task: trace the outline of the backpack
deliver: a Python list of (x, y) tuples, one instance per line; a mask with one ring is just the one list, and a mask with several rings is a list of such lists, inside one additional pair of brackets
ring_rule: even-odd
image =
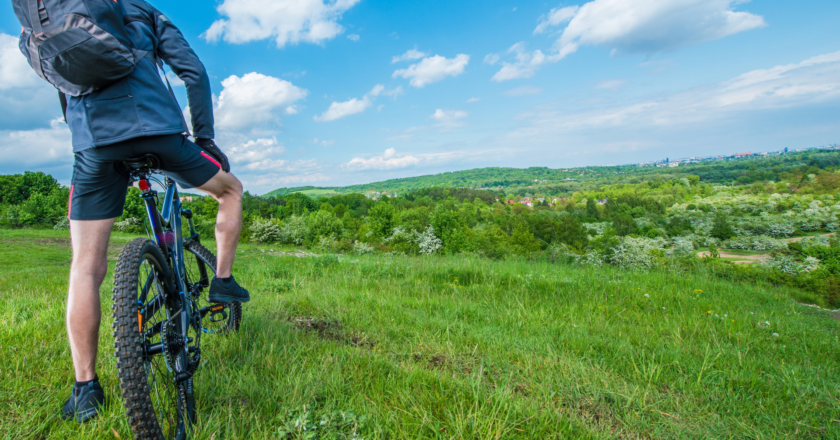
[(124, 25), (124, 10), (118, 0), (13, 0), (13, 6), (18, 19), (23, 26), (20, 44), (21, 49), (36, 73), (55, 87), (63, 94), (74, 96), (85, 95), (108, 86), (133, 72), (135, 66), (148, 52), (134, 49)]

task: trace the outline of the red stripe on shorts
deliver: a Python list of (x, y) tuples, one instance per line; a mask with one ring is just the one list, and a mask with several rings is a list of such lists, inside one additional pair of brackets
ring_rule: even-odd
[(69, 194), (68, 203), (68, 220), (70, 219), (70, 215), (72, 208), (72, 200), (74, 188), (74, 185), (71, 185)]
[(201, 151), (201, 155), (203, 156), (210, 161), (220, 168), (222, 168), (221, 164), (216, 160), (203, 151)]

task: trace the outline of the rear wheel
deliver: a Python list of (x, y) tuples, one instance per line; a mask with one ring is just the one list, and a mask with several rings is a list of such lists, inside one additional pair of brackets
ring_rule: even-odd
[(185, 439), (195, 417), (195, 409), (192, 378), (176, 381), (176, 370), (193, 371), (197, 360), (183, 352), (185, 344), (197, 345), (196, 329), (191, 327), (187, 332), (191, 339), (184, 341), (179, 316), (182, 310), (181, 300), (173, 284), (170, 270), (160, 249), (148, 239), (139, 238), (130, 242), (120, 254), (114, 278), (113, 324), (118, 371), (124, 404), (135, 439)]
[(215, 304), (210, 303), (208, 297), (210, 283), (216, 271), (216, 257), (212, 252), (198, 242), (190, 240), (184, 244), (185, 254), (185, 274), (189, 288), (198, 310), (202, 313), (202, 329), (207, 333), (228, 333), (238, 331), (242, 317), (242, 303)]

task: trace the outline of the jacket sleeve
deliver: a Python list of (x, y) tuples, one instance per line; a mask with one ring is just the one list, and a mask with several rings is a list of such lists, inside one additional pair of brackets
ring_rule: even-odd
[(198, 138), (214, 139), (214, 123), (212, 95), (209, 79), (205, 68), (180, 31), (167, 17), (155, 9), (155, 36), (158, 40), (157, 51), (158, 56), (166, 62), (172, 70), (186, 85), (194, 136)]

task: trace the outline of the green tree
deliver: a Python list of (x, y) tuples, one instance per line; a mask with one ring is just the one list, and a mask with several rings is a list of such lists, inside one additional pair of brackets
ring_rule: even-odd
[(395, 211), (393, 206), (387, 203), (381, 202), (373, 206), (368, 212), (368, 217), (370, 229), (377, 238), (384, 238), (390, 235), (395, 225)]
[(541, 250), (541, 246), (534, 236), (530, 231), (526, 222), (522, 221), (517, 223), (511, 236), (510, 241), (517, 253), (524, 255)]
[(600, 213), (598, 209), (598, 204), (594, 198), (588, 198), (586, 205), (586, 217), (590, 218), (599, 219), (600, 217)]
[(613, 227), (615, 230), (617, 235), (621, 236), (625, 236), (639, 233), (638, 227), (635, 221), (631, 215), (624, 213), (614, 216)]
[(727, 240), (735, 237), (736, 235), (735, 231), (729, 223), (724, 215), (719, 214), (715, 216), (713, 226), (709, 235), (714, 238), (721, 240)]

